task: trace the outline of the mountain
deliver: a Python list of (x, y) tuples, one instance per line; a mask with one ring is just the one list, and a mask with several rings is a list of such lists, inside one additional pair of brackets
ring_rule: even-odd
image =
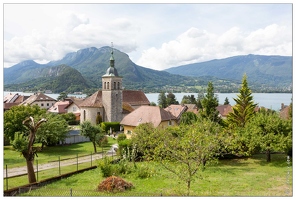
[(205, 62), (190, 64), (171, 68), (164, 70), (170, 73), (175, 74), (186, 76), (200, 77), (201, 76), (213, 76), (222, 79), (241, 80), (244, 73), (247, 73), (248, 81), (250, 82), (273, 87), (292, 87), (292, 56), (273, 56), (255, 55), (249, 54), (251, 55), (237, 56), (231, 57), (223, 59), (217, 59)]
[[(253, 92), (290, 92), (292, 83), (292, 58), (280, 56), (265, 56), (255, 55), (239, 56), (205, 62), (186, 65), (168, 69), (164, 71), (154, 70), (137, 65), (130, 60), (128, 55), (116, 49), (113, 49), (114, 53), (115, 65), (119, 75), (123, 77), (123, 87), (126, 89), (140, 89), (146, 92), (158, 92), (162, 91), (179, 92), (192, 92), (197, 93), (205, 90), (209, 81), (213, 82), (216, 92), (238, 92), (244, 71), (248, 77), (248, 82)], [(5, 90), (16, 88), (36, 91), (41, 88), (51, 90), (57, 93), (73, 91), (73, 88), (88, 94), (94, 92), (102, 87), (101, 78), (106, 72), (110, 64), (111, 48), (106, 46), (100, 48), (90, 47), (66, 54), (62, 59), (44, 64), (39, 64), (31, 60), (24, 61), (9, 68), (4, 68), (4, 86)], [(66, 71), (71, 71), (70, 74), (75, 76), (61, 76), (61, 70), (54, 70), (58, 66), (64, 66)]]
[[(13, 84), (8, 84), (4, 87), (12, 90), (18, 91), (23, 90), (23, 91), (35, 89), (36, 91), (41, 90), (50, 90), (55, 93), (59, 93), (63, 91), (74, 92), (83, 90), (89, 88), (87, 82), (81, 74), (77, 70), (65, 65), (59, 65), (59, 66), (39, 68), (35, 70), (38, 74), (38, 78), (32, 79), (23, 83)], [(42, 77), (39, 75), (42, 74)]]

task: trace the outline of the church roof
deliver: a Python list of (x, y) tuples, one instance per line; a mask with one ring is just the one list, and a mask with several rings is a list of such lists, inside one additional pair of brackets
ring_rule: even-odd
[[(130, 104), (130, 106), (137, 105), (150, 105), (150, 103), (144, 92), (140, 91), (132, 90), (122, 90), (123, 106), (128, 107), (130, 107), (125, 104)], [(102, 92), (103, 91), (99, 90), (89, 97), (86, 98), (80, 105), (80, 107), (103, 107), (102, 100)]]
[(80, 107), (103, 107), (102, 100), (102, 92), (103, 91), (99, 90), (93, 94), (89, 97), (86, 98), (80, 105)]

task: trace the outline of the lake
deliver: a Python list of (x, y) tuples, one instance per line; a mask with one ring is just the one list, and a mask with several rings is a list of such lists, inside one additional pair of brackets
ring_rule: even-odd
[[(263, 106), (263, 107), (279, 111), (281, 107), (281, 104), (284, 103), (284, 105), (288, 105), (291, 103), (292, 99), (292, 93), (253, 93), (253, 98), (255, 103), (258, 103), (258, 106)], [(227, 97), (231, 105), (235, 105), (235, 100), (234, 102), (233, 98), (237, 98), (238, 93), (216, 93), (216, 96), (217, 94), (219, 100), (219, 104), (223, 104), (225, 100), (226, 96)], [(147, 93), (146, 95), (149, 101), (157, 104), (158, 98), (159, 93)], [(196, 93), (173, 93), (176, 97), (177, 101), (181, 102), (184, 95), (194, 95), (196, 99), (198, 94)], [(10, 93), (20, 93), (18, 94), (29, 96), (33, 94), (34, 93), (13, 92)], [(82, 98), (86, 96), (85, 94), (80, 95), (72, 94), (68, 94), (68, 96), (76, 96), (77, 98), (81, 97)], [(55, 99), (60, 95), (58, 94), (45, 94)], [(4, 96), (10, 92), (8, 92), (4, 91)]]

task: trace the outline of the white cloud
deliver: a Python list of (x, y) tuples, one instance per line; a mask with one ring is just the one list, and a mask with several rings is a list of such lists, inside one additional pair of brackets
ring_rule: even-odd
[(158, 70), (162, 70), (167, 68), (191, 63), (207, 61), (213, 59), (225, 58), (230, 56), (250, 54), (273, 55), (292, 55), (292, 32), (288, 27), (272, 24), (263, 29), (259, 29), (249, 33), (241, 31), (239, 27), (233, 27), (221, 35), (217, 35), (213, 33), (210, 33), (205, 30), (200, 30), (193, 27), (189, 29), (176, 38), (176, 39), (162, 44), (161, 48), (150, 48), (144, 51), (136, 64), (146, 67)]

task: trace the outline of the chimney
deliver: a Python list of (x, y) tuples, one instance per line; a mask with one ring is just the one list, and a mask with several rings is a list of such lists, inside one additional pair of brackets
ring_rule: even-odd
[(284, 103), (281, 103), (281, 110), (284, 109)]

